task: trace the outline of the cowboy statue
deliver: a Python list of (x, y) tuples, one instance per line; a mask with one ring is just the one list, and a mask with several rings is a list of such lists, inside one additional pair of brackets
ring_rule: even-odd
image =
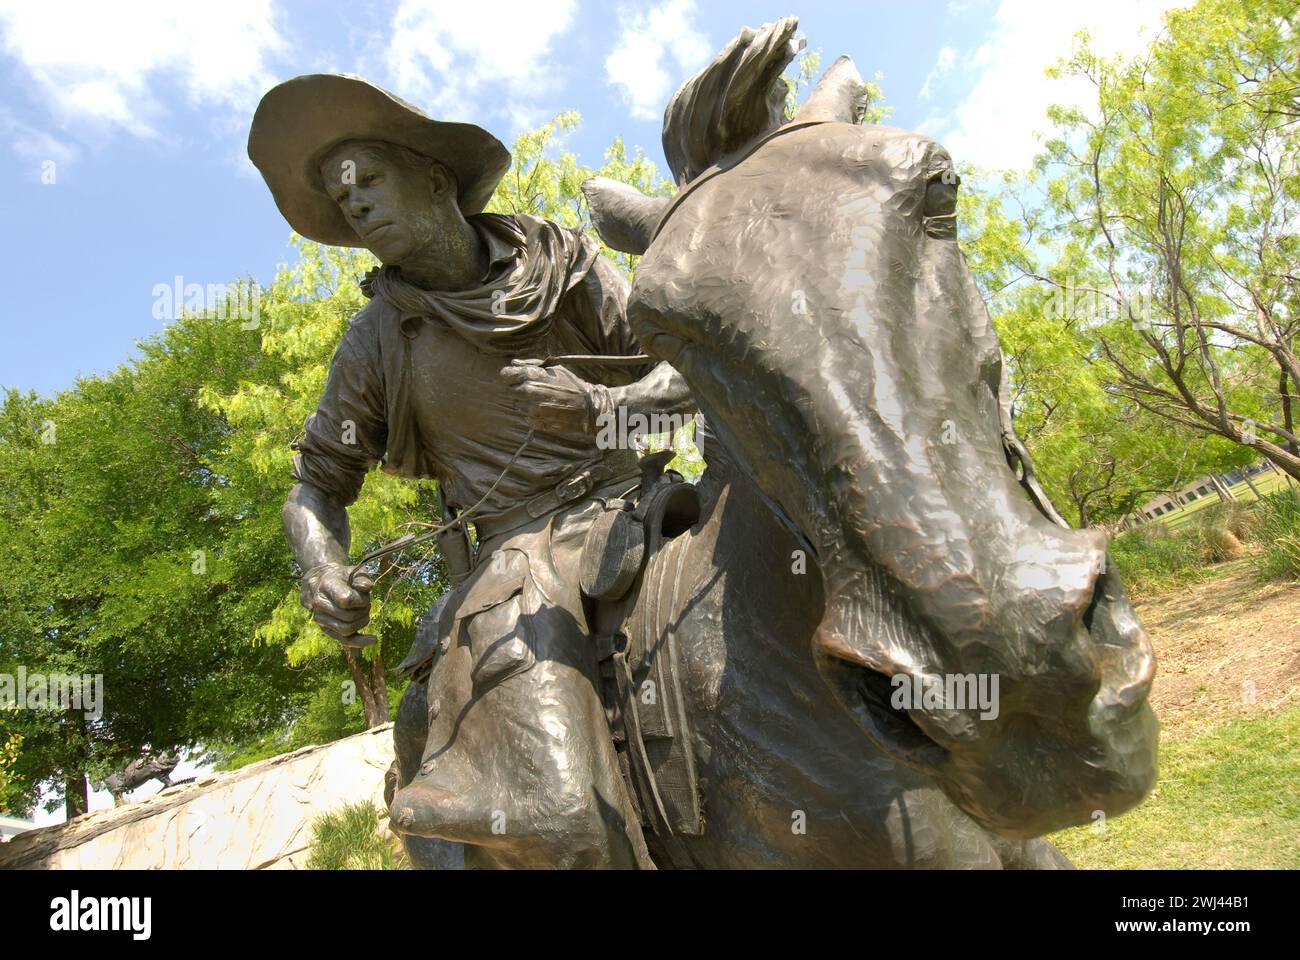
[[(462, 524), (441, 542), (454, 585), (435, 626), (439, 653), (427, 684), (429, 733), (417, 775), (393, 799), (391, 816), (404, 833), (468, 843), (481, 865), (629, 867), (649, 864), (636, 813), (611, 741), (577, 568), (588, 529), (641, 476), (635, 452), (597, 443), (597, 418), (624, 407), (630, 414), (684, 414), (694, 409), (688, 388), (670, 366), (646, 360), (625, 321), (628, 281), (585, 234), (533, 216), (482, 213), (511, 159), (499, 140), (475, 125), (437, 121), (377, 86), (351, 76), (311, 74), (282, 83), (264, 96), (253, 119), (248, 150), (286, 220), (300, 235), (325, 244), (368, 248), (383, 264), (361, 284), (370, 301), (352, 320), (333, 357), (325, 390), (296, 450), (293, 489), (283, 509), (285, 529), (302, 572), (302, 600), (322, 629), (346, 646), (363, 644), (371, 582), (350, 576), (348, 510), (374, 464), (402, 478), (436, 478), (449, 515), (471, 516), (478, 542), (471, 544)], [(517, 362), (565, 356), (565, 366)]]
[[(343, 334), (321, 402), (302, 439), (284, 520), (303, 574), (303, 600), (323, 627), (347, 646), (367, 643), (367, 556), (349, 567), (347, 509), (374, 463), (403, 477), (435, 477), (446, 502), (442, 521), (418, 537), (437, 537), (453, 586), (426, 619), (404, 667), (413, 678), (393, 723), (397, 765), (389, 814), (416, 864), (462, 848), (465, 866), (1059, 868), (1070, 864), (1043, 836), (1136, 806), (1155, 783), (1157, 727), (1148, 702), (1155, 657), (1098, 530), (1070, 528), (1047, 500), (1012, 422), (1011, 383), (993, 325), (957, 241), (958, 181), (949, 154), (929, 137), (862, 121), (870, 91), (847, 56), (836, 59), (790, 117), (783, 74), (800, 48), (790, 16), (740, 33), (669, 99), (661, 138), (677, 194), (654, 198), (602, 177), (582, 185), (593, 224), (609, 247), (640, 258), (631, 286), (584, 235), (533, 217), (481, 214), (509, 160), (504, 148), (477, 127), (436, 122), (360, 79), (306, 76), (271, 90), (254, 119), (249, 149), (287, 220), (307, 238), (369, 248), (384, 264), (362, 283), (371, 300)], [(604, 426), (699, 410), (705, 473), (693, 484), (663, 469), (671, 450), (641, 457), (608, 441)]]

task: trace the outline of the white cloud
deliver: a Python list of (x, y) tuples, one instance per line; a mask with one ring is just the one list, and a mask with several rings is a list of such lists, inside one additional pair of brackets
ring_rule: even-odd
[(925, 121), (926, 131), (944, 143), (957, 162), (992, 168), (1028, 168), (1043, 143), (1036, 134), (1052, 129), (1045, 113), (1051, 103), (1085, 106), (1095, 101), (1095, 89), (1079, 79), (1047, 80), (1044, 69), (1070, 54), (1073, 34), (1085, 28), (1090, 34), (1094, 50), (1103, 56), (1134, 55), (1146, 47), (1158, 33), (1163, 11), (1187, 4), (1191, 0), (1087, 0), (1046, 5), (1037, 0), (1001, 0), (990, 37), (962, 65), (976, 72), (967, 96), (948, 114)]
[(30, 126), (18, 120), (7, 110), (0, 113), (0, 130), (16, 155), (32, 163), (31, 169), (33, 176), (40, 172), (42, 165), (51, 160), (58, 168), (67, 166), (77, 159), (79, 152), (76, 146), (66, 143), (45, 131)]
[(224, 0), (216, 4), (183, 4), (168, 0), (138, 0), (130, 5), (98, 2), (0, 0), (0, 44), (29, 72), (65, 126), (119, 127), (141, 137), (156, 137), (163, 110), (156, 92), (166, 88), (180, 88), (192, 102), (217, 103), (247, 112), (273, 80), (263, 62), (285, 45), (275, 26), (271, 0)]
[(513, 101), (523, 100), (555, 87), (560, 59), (551, 49), (553, 41), (571, 28), (575, 19), (577, 0), (401, 0), (392, 22), (392, 39), (387, 52), (387, 65), (398, 93), (420, 103), (430, 103), (445, 116), (450, 111), (463, 117), (476, 111), (471, 97), (486, 84), (502, 84)]
[(503, 113), (508, 119), (511, 131), (515, 134), (534, 129), (551, 119), (539, 108), (531, 105), (514, 102), (503, 105)]
[[(622, 31), (614, 49), (605, 61), (607, 80), (619, 89), (634, 119), (653, 120), (660, 118), (677, 83), (704, 65), (714, 52), (706, 37), (692, 25), (697, 10), (694, 0), (667, 0), (647, 11), (634, 12), (620, 6), (619, 18)], [(665, 63), (669, 59), (677, 67), (671, 74)]]
[(946, 46), (940, 50), (935, 66), (927, 76), (919, 93), (919, 97), (923, 99), (930, 97), (932, 92), (934, 82), (944, 77), (950, 73), (957, 60), (957, 52), (954, 48)]

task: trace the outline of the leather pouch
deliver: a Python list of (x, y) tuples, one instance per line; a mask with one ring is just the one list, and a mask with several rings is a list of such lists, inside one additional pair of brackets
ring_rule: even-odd
[(527, 602), (529, 594), (528, 561), (521, 552), (506, 550), (485, 559), (485, 567), (460, 603), (456, 613), (471, 653), (471, 676), (477, 693), (529, 668), (536, 662), (535, 642), (528, 620), (530, 612)]

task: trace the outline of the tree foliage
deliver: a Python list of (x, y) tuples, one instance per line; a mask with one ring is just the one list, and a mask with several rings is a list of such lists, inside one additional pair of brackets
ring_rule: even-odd
[(1195, 478), (1269, 457), (1285, 469), (1292, 465), (1297, 256), (1296, 81), (1295, 2), (1251, 4), (1234, 0), (1205, 0), (1167, 16), (1165, 32), (1138, 58), (1105, 60), (1092, 53), (1085, 34), (1055, 72), (1088, 79), (1097, 93), (1095, 105), (1049, 111), (1060, 130), (1028, 176), (965, 170), (959, 219), (966, 258), (987, 301), (1007, 355), (1018, 430), (1029, 446), (1046, 487), (1059, 506), (1078, 523), (1116, 522), (1155, 493), (1173, 491)]
[(1157, 419), (1247, 447), (1246, 460), (1265, 456), (1292, 476), (1300, 479), (1300, 442), (1293, 412), (1300, 369), (1296, 338), (1300, 331), (1300, 91), (1300, 6), (1292, 0), (1203, 0), (1190, 8), (1168, 13), (1164, 34), (1138, 58), (1105, 60), (1094, 53), (1085, 34), (1059, 72), (1088, 80), (1098, 92), (1095, 109), (1053, 108), (1052, 117), (1061, 130), (1038, 165), (1050, 177), (1047, 198), (1056, 220), (1059, 261), (1075, 288), (1093, 292), (1114, 307), (1093, 331), (1112, 389)]
[(20, 733), (21, 748), (11, 770), (22, 779), (4, 797), (5, 808), (30, 809), (42, 784), (53, 784), (77, 810), (84, 801), (86, 775), (99, 778), (149, 750), (191, 747), (204, 740), (243, 736), (281, 724), (304, 681), (280, 657), (245, 642), (269, 614), (290, 572), (275, 550), (234, 537), (244, 517), (222, 499), (230, 480), (212, 467), (229, 440), (231, 427), (199, 400), (203, 388), (230, 389), (267, 371), (256, 337), (233, 318), (184, 317), (141, 346), (141, 357), (104, 377), (87, 378), (51, 399), (8, 392), (0, 409), (0, 610), (0, 674), (102, 676), (104, 716), (89, 719), (84, 711), (20, 710), (0, 716), (0, 740)]
[(990, 309), (1007, 362), (1016, 429), (1034, 457), (1037, 474), (1058, 508), (1079, 525), (1119, 520), (1154, 494), (1176, 488), (1209, 471), (1222, 471), (1251, 459), (1231, 445), (1164, 422), (1113, 389), (1099, 350), (1097, 328), (1110, 303), (1078, 288), (1068, 260), (1051, 260), (1049, 211), (1032, 201), (1040, 186), (1033, 178), (966, 171), (959, 201), (962, 246), (971, 272)]

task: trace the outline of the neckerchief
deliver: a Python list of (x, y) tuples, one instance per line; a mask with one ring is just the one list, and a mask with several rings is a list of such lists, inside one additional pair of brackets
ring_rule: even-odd
[(461, 291), (429, 291), (404, 279), (399, 267), (387, 266), (370, 270), (360, 285), (367, 297), (384, 299), (400, 313), (404, 331), (409, 330), (408, 323), (427, 316), (441, 320), (485, 353), (506, 356), (526, 355), (549, 331), (561, 297), (587, 273), (598, 254), (595, 245), (582, 234), (537, 217), (482, 214), (467, 218), (487, 243), (492, 263), (482, 285)]

